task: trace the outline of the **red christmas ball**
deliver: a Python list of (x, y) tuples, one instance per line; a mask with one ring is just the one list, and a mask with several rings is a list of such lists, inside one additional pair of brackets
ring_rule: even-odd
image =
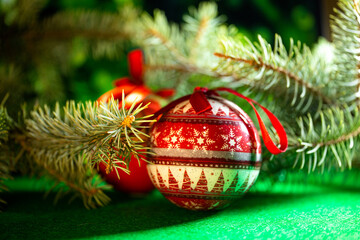
[[(106, 174), (106, 166), (103, 162), (99, 164), (99, 172), (105, 177), (106, 181), (110, 184), (117, 190), (123, 192), (134, 194), (144, 194), (153, 191), (154, 187), (148, 175), (146, 167), (146, 162), (140, 159), (140, 166), (138, 161), (135, 157), (131, 157), (131, 160), (129, 164), (130, 175), (121, 170), (114, 169), (108, 174)], [(125, 168), (126, 164), (118, 165)], [(120, 179), (119, 179), (115, 171), (119, 171), (118, 172)]]
[(150, 131), (152, 151), (157, 154), (148, 159), (153, 163), (148, 165), (148, 171), (152, 181), (158, 190), (169, 200), (178, 206), (193, 210), (203, 210), (218, 209), (228, 206), (233, 200), (237, 199), (250, 189), (258, 176), (261, 163), (261, 145), (258, 133), (252, 121), (244, 111), (233, 103), (223, 98), (211, 95), (206, 97), (212, 108), (197, 115), (189, 100), (183, 101), (164, 114), (152, 127)]

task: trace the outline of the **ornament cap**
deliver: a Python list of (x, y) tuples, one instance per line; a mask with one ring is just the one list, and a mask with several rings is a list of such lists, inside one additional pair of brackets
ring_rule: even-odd
[(201, 91), (195, 91), (190, 97), (190, 102), (192, 106), (197, 114), (200, 114), (204, 112), (212, 109), (212, 107), (206, 97), (204, 93), (200, 90)]

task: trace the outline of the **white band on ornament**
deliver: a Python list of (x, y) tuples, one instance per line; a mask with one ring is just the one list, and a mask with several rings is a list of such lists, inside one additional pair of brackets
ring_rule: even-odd
[(184, 149), (170, 148), (172, 149), (166, 148), (152, 148), (152, 151), (158, 155), (159, 156), (171, 157), (186, 158), (211, 158), (226, 159), (238, 161), (257, 161), (255, 162), (261, 161), (261, 154), (257, 153), (234, 152), (219, 151), (203, 150)]

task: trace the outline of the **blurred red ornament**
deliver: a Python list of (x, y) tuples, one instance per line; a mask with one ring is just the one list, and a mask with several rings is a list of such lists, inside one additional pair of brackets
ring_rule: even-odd
[[(145, 85), (143, 79), (143, 55), (141, 50), (134, 50), (128, 54), (129, 71), (131, 76), (130, 78), (127, 77), (119, 79), (115, 81), (115, 88), (105, 93), (97, 99), (100, 102), (107, 102), (112, 96), (113, 98), (121, 101), (123, 92), (124, 92), (125, 108), (130, 108), (133, 103), (137, 105), (141, 103), (146, 104), (150, 102), (150, 106), (141, 113), (145, 115), (153, 114), (161, 108), (159, 102), (154, 99), (155, 96), (164, 98), (172, 96), (174, 92), (172, 89), (167, 89), (154, 93), (148, 88)], [(106, 173), (106, 164), (102, 162), (99, 165), (99, 172), (105, 179), (109, 183), (118, 191), (135, 194), (140, 193), (147, 193), (154, 189), (154, 187), (147, 173), (146, 162), (142, 160), (138, 161), (135, 157), (132, 157), (129, 165), (130, 174), (125, 173), (124, 171), (113, 168), (109, 174)], [(126, 167), (125, 165), (121, 165), (121, 167)], [(120, 106), (123, 102), (119, 102)]]

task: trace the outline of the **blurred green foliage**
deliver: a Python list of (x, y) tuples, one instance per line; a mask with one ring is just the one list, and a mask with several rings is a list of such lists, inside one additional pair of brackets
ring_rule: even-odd
[[(311, 46), (316, 42), (320, 32), (320, 10), (319, 1), (308, 0), (304, 1), (295, 0), (291, 1), (283, 0), (278, 1), (270, 0), (225, 0), (217, 2), (220, 14), (227, 16), (227, 23), (236, 25), (240, 30), (252, 40), (256, 40), (258, 34), (262, 35), (268, 41), (272, 43), (275, 33), (282, 35), (286, 46), (288, 43), (288, 39), (293, 38)], [(71, 93), (71, 98), (78, 100), (95, 99), (105, 91), (112, 88), (111, 82), (115, 79), (127, 75), (127, 65), (125, 57), (115, 61), (85, 59), (76, 66), (76, 70), (69, 78)], [(182, 17), (187, 11), (188, 7), (193, 5), (197, 6), (201, 1), (186, 0), (182, 1), (172, 0), (136, 0), (135, 4), (151, 14), (157, 8), (163, 10), (171, 21), (181, 23)], [(129, 0), (99, 1), (101, 0), (81, 1), (62, 0), (57, 7), (62, 8), (100, 8), (106, 10), (113, 11), (116, 7), (120, 7), (128, 2), (133, 2)], [(80, 46), (74, 51), (79, 51)], [(74, 55), (77, 59), (81, 57)]]
[[(283, 0), (225, 0), (217, 2), (220, 14), (227, 16), (227, 23), (235, 25), (246, 35), (254, 41), (259, 33), (261, 35), (271, 43), (276, 32), (283, 37), (286, 46), (290, 37), (303, 42), (311, 46), (317, 40), (320, 30), (320, 1), (306, 0), (295, 0), (291, 1)], [(80, 39), (74, 39), (73, 46), (70, 62), (70, 70), (61, 76), (63, 83), (63, 88), (55, 91), (64, 91), (64, 99), (58, 99), (61, 101), (67, 99), (82, 100), (95, 100), (103, 93), (111, 89), (113, 80), (128, 75), (126, 56), (126, 52), (132, 50), (135, 46), (128, 46), (124, 55), (115, 59), (110, 60), (105, 58), (96, 59), (89, 57), (83, 43)], [(58, 0), (56, 1), (48, 1), (45, 7), (40, 13), (40, 18), (45, 18), (50, 16), (56, 12), (64, 10), (83, 9), (92, 9), (110, 12), (115, 12), (126, 4), (131, 3), (148, 12), (152, 13), (154, 9), (158, 8), (164, 11), (169, 20), (180, 23), (189, 6), (196, 6), (202, 1), (182, 0), (184, 1), (172, 0), (80, 0), (75, 1), (71, 0)], [(0, 0), (2, 11), (6, 11), (5, 6), (17, 0)], [(36, 94), (45, 94), (41, 92), (43, 81), (40, 81), (40, 85), (35, 86)]]

